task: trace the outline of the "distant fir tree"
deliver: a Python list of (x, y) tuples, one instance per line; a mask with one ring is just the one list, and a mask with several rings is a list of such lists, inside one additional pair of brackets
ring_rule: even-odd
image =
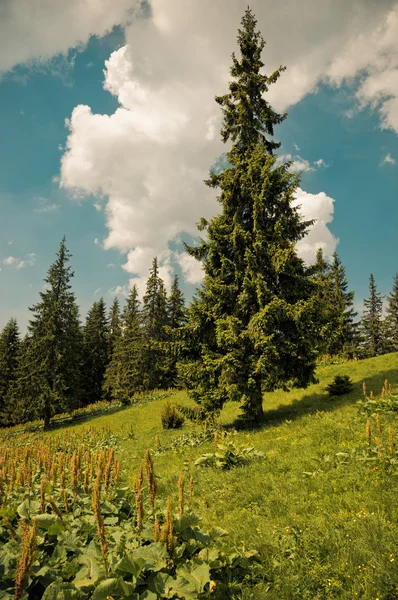
[(44, 419), (44, 428), (49, 428), (51, 417), (57, 413), (74, 409), (79, 406), (81, 391), (82, 335), (79, 320), (79, 311), (70, 283), (73, 273), (68, 265), (71, 255), (66, 247), (65, 236), (61, 242), (56, 261), (49, 267), (45, 291), (40, 293), (41, 301), (30, 309), (34, 316), (28, 327), (28, 338), (25, 343), (18, 371), (18, 377), (13, 393), (14, 420), (18, 421), (34, 418)]
[(10, 420), (10, 408), (8, 405), (10, 391), (15, 382), (16, 378), (19, 354), (21, 345), (19, 329), (16, 318), (11, 318), (2, 331), (0, 335), (0, 425), (8, 424)]
[(369, 281), (369, 298), (364, 300), (364, 310), (361, 321), (361, 354), (365, 357), (374, 357), (384, 353), (384, 335), (382, 320), (382, 312), (383, 304), (382, 295), (377, 292), (376, 286), (373, 274), (371, 274)]
[(113, 302), (110, 310), (108, 319), (109, 323), (108, 343), (109, 351), (109, 356), (111, 357), (113, 353), (114, 347), (117, 340), (121, 333), (121, 324), (120, 307), (119, 302), (116, 297)]
[(157, 258), (155, 257), (152, 264), (146, 286), (146, 292), (143, 299), (142, 314), (143, 336), (142, 356), (143, 362), (144, 388), (149, 389), (164, 388), (167, 384), (167, 378), (169, 363), (164, 344), (167, 340), (165, 328), (168, 318), (167, 307), (168, 309), (166, 291), (163, 280), (159, 277), (159, 272)]
[(179, 280), (178, 275), (175, 274), (172, 285), (170, 295), (167, 301), (167, 323), (171, 328), (176, 329), (181, 327), (186, 324), (187, 320), (187, 308), (186, 308), (184, 296), (179, 286)]
[(109, 325), (108, 330), (108, 357), (109, 359), (107, 369), (104, 376), (103, 385), (103, 396), (109, 401), (113, 398), (111, 386), (106, 384), (106, 374), (112, 361), (117, 343), (122, 333), (121, 322), (121, 317), (119, 299), (115, 298), (109, 311), (108, 320)]
[(109, 362), (108, 322), (106, 312), (106, 307), (103, 298), (98, 301), (96, 301), (88, 312), (83, 333), (84, 339), (84, 358), (83, 375), (84, 387), (83, 404), (89, 404), (98, 401), (102, 398), (102, 387), (106, 368)]
[(318, 346), (317, 322), (320, 317), (315, 295), (316, 285), (311, 281), (303, 261), (296, 255), (295, 244), (304, 237), (313, 221), (302, 221), (299, 210), (292, 204), (300, 178), (289, 170), (290, 163), (279, 165), (273, 151), (281, 145), (273, 140), (274, 126), (282, 122), (287, 115), (277, 114), (263, 97), (270, 85), (276, 82), (284, 68), (280, 68), (268, 77), (259, 72), (262, 67), (261, 54), (265, 43), (260, 33), (255, 31), (256, 21), (249, 7), (244, 15), (238, 41), (242, 57), (240, 62), (232, 55), (233, 65), (230, 72), (234, 80), (229, 86), (230, 93), (216, 98), (216, 102), (222, 106), (224, 118), (221, 133), (223, 141), (233, 140), (232, 150), (225, 156), (232, 167), (217, 174), (211, 172), (206, 184), (213, 188), (221, 188), (219, 199), (223, 212), (208, 222), (202, 218), (197, 228), (207, 231), (207, 238), (196, 247), (185, 246), (190, 255), (202, 261), (205, 274), (204, 283), (191, 307), (189, 333), (182, 335), (195, 360), (181, 364), (181, 371), (194, 399), (210, 410), (219, 410), (226, 400), (240, 401), (245, 416), (257, 420), (263, 419), (262, 393), (278, 388), (305, 387), (316, 380), (314, 375)]
[(165, 385), (168, 387), (174, 387), (178, 385), (178, 374), (177, 363), (179, 356), (178, 350), (179, 349), (177, 332), (187, 323), (187, 316), (188, 314), (183, 294), (179, 287), (179, 282), (178, 275), (175, 274), (172, 285), (170, 295), (167, 301), (167, 321), (166, 336), (167, 334), (166, 353), (168, 362)]
[(140, 309), (137, 287), (134, 285), (129, 294), (121, 319), (121, 334), (116, 337), (111, 360), (106, 370), (103, 387), (106, 395), (114, 399), (127, 403), (130, 397), (135, 393), (143, 390), (142, 344), (142, 335)]
[(338, 310), (336, 306), (334, 295), (334, 281), (332, 269), (330, 263), (325, 260), (322, 248), (318, 248), (316, 255), (316, 261), (308, 270), (312, 280), (317, 284), (316, 298), (318, 305), (321, 310), (321, 317), (318, 324), (320, 337), (322, 341), (320, 343), (319, 349), (322, 354), (332, 354), (331, 345), (338, 335)]
[(387, 342), (387, 346), (386, 350), (389, 352), (398, 352), (398, 273), (396, 273), (394, 278), (392, 292), (387, 297), (387, 301), (386, 316), (384, 324), (385, 335)]
[(354, 300), (354, 291), (348, 292), (348, 282), (346, 277), (345, 268), (342, 264), (337, 252), (334, 252), (331, 268), (333, 276), (333, 302), (337, 310), (338, 320), (337, 330), (338, 334), (337, 338), (332, 342), (328, 353), (338, 355), (346, 355), (351, 358), (355, 355), (358, 342), (358, 323), (354, 322), (358, 314), (353, 308)]

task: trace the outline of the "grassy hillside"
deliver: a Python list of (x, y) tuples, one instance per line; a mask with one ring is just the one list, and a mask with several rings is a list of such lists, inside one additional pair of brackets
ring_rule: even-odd
[[(100, 431), (106, 424), (118, 440), (117, 454), (121, 463), (121, 476), (130, 486), (147, 448), (151, 448), (160, 496), (174, 495), (180, 473), (194, 476), (194, 509), (201, 517), (205, 529), (215, 525), (228, 530), (230, 539), (240, 547), (253, 548), (259, 552), (259, 561), (249, 578), (229, 592), (229, 598), (311, 599), (354, 598), (387, 600), (398, 598), (397, 543), (398, 536), (397, 473), (393, 460), (388, 462), (386, 457), (390, 456), (387, 428), (389, 424), (398, 436), (398, 424), (394, 414), (381, 414), (382, 434), (376, 432), (376, 419), (371, 417), (373, 439), (369, 450), (365, 435), (366, 418), (359, 415), (355, 402), (363, 398), (362, 383), (366, 382), (367, 391), (379, 397), (385, 378), (396, 388), (398, 384), (398, 354), (388, 354), (377, 358), (322, 367), (316, 372), (321, 382), (305, 390), (269, 393), (264, 396), (267, 423), (255, 430), (238, 429), (238, 405), (226, 405), (221, 416), (223, 431), (236, 445), (253, 446), (266, 456), (226, 471), (213, 467), (194, 466), (195, 460), (203, 454), (216, 451), (213, 440), (194, 446), (203, 428), (187, 421), (180, 430), (162, 430), (160, 417), (166, 398), (91, 419), (89, 425)], [(355, 385), (352, 392), (337, 399), (330, 399), (324, 388), (337, 374), (350, 376)], [(191, 402), (183, 391), (171, 397), (172, 402), (188, 406)], [(382, 456), (381, 461), (375, 449), (377, 435), (380, 441)], [(82, 428), (81, 423), (67, 428), (71, 433)], [(46, 436), (55, 436), (58, 432), (49, 432)], [(372, 460), (361, 460), (365, 455)]]

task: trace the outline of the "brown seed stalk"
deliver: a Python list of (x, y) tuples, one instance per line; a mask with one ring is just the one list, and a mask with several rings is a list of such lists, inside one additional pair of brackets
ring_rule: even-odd
[(179, 500), (179, 506), (180, 518), (182, 518), (184, 511), (184, 475), (181, 473), (178, 480)]
[(389, 444), (389, 450), (391, 455), (395, 454), (394, 453), (394, 434), (391, 426), (390, 424), (388, 428)]
[(376, 422), (377, 430), (380, 435), (382, 434), (382, 428), (381, 424), (380, 415), (379, 413), (376, 413)]
[(21, 547), (21, 551), (17, 565), (15, 581), (15, 589), (14, 598), (17, 599), (21, 598), (27, 583), (29, 573), (33, 560), (36, 546), (37, 524), (34, 518), (32, 527), (29, 526), (26, 521), (21, 521), (22, 538)]
[(372, 436), (371, 431), (371, 423), (369, 419), (368, 419), (366, 423), (366, 440), (369, 446), (371, 444), (371, 440)]
[(191, 475), (189, 483), (189, 493), (188, 510), (190, 513), (191, 509), (191, 508), (193, 496), (193, 486), (194, 488), (193, 482), (193, 478)]
[(95, 484), (93, 488), (92, 502), (92, 506), (94, 515), (97, 525), (97, 531), (100, 543), (102, 555), (103, 556), (105, 571), (106, 578), (108, 578), (109, 573), (108, 558), (108, 547), (105, 532), (104, 521), (102, 515), (100, 506), (101, 498), (101, 473), (99, 470), (98, 472)]

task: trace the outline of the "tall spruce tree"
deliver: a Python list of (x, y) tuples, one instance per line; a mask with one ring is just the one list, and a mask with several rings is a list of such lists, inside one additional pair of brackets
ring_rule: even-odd
[(102, 388), (105, 371), (109, 361), (108, 322), (106, 312), (106, 307), (103, 298), (93, 304), (87, 315), (84, 331), (84, 365), (83, 369), (84, 389), (84, 394), (83, 403), (87, 404), (98, 401), (102, 398)]
[(48, 429), (52, 416), (59, 412), (71, 410), (79, 406), (81, 391), (82, 335), (79, 320), (79, 311), (70, 283), (73, 273), (68, 265), (71, 255), (66, 247), (65, 236), (61, 242), (56, 261), (49, 267), (45, 291), (40, 292), (41, 301), (30, 309), (34, 315), (28, 326), (28, 339), (24, 345), (24, 350), (18, 370), (18, 377), (13, 393), (14, 420), (22, 420), (39, 418), (44, 420), (44, 427)]
[(165, 327), (167, 323), (168, 316), (167, 311), (167, 296), (163, 280), (159, 277), (159, 272), (157, 258), (155, 257), (152, 264), (146, 286), (146, 292), (143, 299), (142, 313), (143, 335), (143, 343), (142, 350), (144, 382), (144, 387), (147, 389), (161, 388), (167, 386), (167, 377), (169, 362), (164, 344), (167, 340)]
[(317, 323), (320, 315), (315, 296), (316, 285), (311, 281), (303, 262), (296, 254), (295, 245), (306, 233), (313, 221), (302, 221), (297, 208), (293, 206), (294, 194), (300, 178), (289, 171), (290, 162), (278, 166), (273, 151), (281, 145), (273, 140), (274, 126), (282, 122), (286, 115), (277, 114), (263, 97), (270, 85), (276, 82), (284, 68), (280, 67), (271, 76), (261, 75), (261, 54), (265, 43), (260, 33), (255, 31), (256, 21), (249, 7), (244, 14), (238, 36), (241, 60), (232, 55), (233, 65), (230, 72), (234, 80), (229, 85), (229, 94), (215, 98), (222, 108), (224, 117), (221, 133), (223, 141), (232, 140), (232, 150), (225, 156), (231, 166), (218, 174), (211, 172), (206, 185), (222, 189), (219, 198), (223, 212), (208, 222), (203, 218), (198, 225), (199, 230), (207, 230), (207, 240), (200, 240), (200, 246), (185, 247), (190, 254), (203, 262), (205, 276), (203, 285), (191, 307), (189, 331), (185, 338), (196, 359), (181, 365), (181, 371), (194, 399), (212, 410), (218, 410), (226, 400), (239, 400), (246, 416), (260, 421), (263, 417), (262, 395), (264, 391), (292, 387), (305, 387), (316, 380), (314, 376), (318, 341)]
[(121, 322), (119, 301), (116, 297), (113, 302), (110, 310), (108, 319), (109, 321), (109, 332), (108, 339), (109, 355), (111, 359), (117, 338), (121, 335)]
[(126, 304), (123, 310), (121, 321), (121, 334), (116, 337), (111, 360), (106, 370), (104, 381), (104, 390), (106, 395), (114, 399), (127, 403), (129, 399), (135, 392), (143, 391), (142, 341), (142, 334), (140, 310), (137, 287), (133, 286), (127, 298)]
[(373, 274), (371, 274), (369, 281), (369, 298), (364, 300), (364, 310), (361, 321), (361, 348), (362, 354), (366, 357), (373, 357), (384, 353), (384, 343), (382, 317), (383, 300), (381, 294), (377, 290)]
[(165, 384), (168, 387), (174, 387), (178, 385), (178, 371), (177, 367), (178, 357), (178, 335), (179, 331), (187, 322), (187, 311), (183, 294), (179, 287), (179, 282), (178, 275), (175, 274), (172, 285), (170, 295), (167, 301), (167, 325), (166, 329), (167, 341), (165, 348), (166, 356), (165, 360), (168, 361)]
[(333, 274), (330, 263), (325, 260), (322, 248), (318, 248), (316, 255), (316, 262), (308, 269), (312, 279), (317, 285), (316, 297), (318, 305), (321, 309), (321, 318), (318, 324), (320, 336), (322, 341), (319, 348), (322, 353), (328, 354), (332, 353), (331, 349), (331, 345), (338, 335), (337, 327), (338, 323), (338, 311), (334, 299), (334, 287)]
[(358, 314), (353, 308), (354, 296), (354, 292), (347, 291), (348, 286), (348, 282), (346, 277), (345, 268), (342, 264), (337, 252), (334, 252), (331, 268), (333, 279), (333, 303), (336, 308), (338, 317), (337, 329), (338, 335), (331, 343), (329, 353), (337, 355), (345, 354), (351, 357), (355, 354), (358, 341), (358, 324), (354, 321)]
[(384, 324), (385, 336), (387, 341), (386, 345), (387, 345), (386, 349), (390, 352), (398, 352), (398, 273), (396, 273), (393, 282), (393, 287), (391, 292), (387, 297), (387, 301), (386, 316)]
[(170, 295), (167, 301), (167, 323), (171, 328), (176, 329), (181, 327), (186, 324), (187, 320), (187, 309), (186, 309), (184, 296), (179, 286), (179, 279), (177, 273), (173, 279)]
[(0, 337), (0, 424), (4, 425), (8, 423), (10, 419), (10, 408), (8, 405), (9, 395), (13, 385), (15, 383), (21, 342), (19, 330), (16, 318), (11, 318), (2, 331)]

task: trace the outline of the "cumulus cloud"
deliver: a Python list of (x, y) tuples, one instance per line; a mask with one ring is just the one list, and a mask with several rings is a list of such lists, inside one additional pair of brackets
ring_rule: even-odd
[[(210, 0), (151, 0), (151, 18), (132, 20), (125, 30), (126, 45), (111, 54), (105, 65), (104, 88), (118, 99), (119, 107), (112, 115), (94, 114), (88, 105), (76, 106), (66, 124), (69, 130), (66, 149), (61, 161), (60, 185), (77, 197), (94, 195), (105, 198), (104, 214), (108, 231), (104, 244), (105, 249), (115, 249), (126, 255), (125, 269), (142, 291), (153, 257), (158, 256), (167, 284), (170, 280), (174, 263), (178, 264), (187, 280), (196, 283), (201, 277), (200, 265), (188, 256), (170, 251), (169, 242), (187, 235), (198, 235), (195, 224), (201, 217), (210, 218), (219, 210), (215, 192), (201, 183), (208, 175), (209, 166), (215, 163), (225, 150), (219, 135), (222, 114), (213, 97), (228, 90), (231, 51), (237, 50), (236, 32), (247, 3), (243, 0), (220, 0), (216, 4)], [(393, 4), (386, 0), (377, 3), (361, 0), (323, 0), (314, 12), (312, 0), (304, 0), (299, 5), (293, 0), (281, 4), (252, 0), (251, 5), (267, 43), (264, 53), (265, 71), (270, 73), (282, 63), (289, 67), (276, 84), (271, 86), (267, 98), (277, 110), (283, 110), (314, 90), (343, 47), (361, 32), (371, 32)], [(306, 239), (308, 257), (322, 242), (327, 250), (337, 243), (326, 226), (332, 219), (333, 200), (324, 193), (312, 195), (301, 191), (300, 202), (314, 211), (308, 218), (320, 218)], [(326, 165), (322, 158), (312, 163), (295, 155), (293, 169), (307, 172)]]
[(390, 164), (394, 165), (396, 164), (396, 160), (392, 157), (390, 153), (387, 153), (382, 162), (382, 164)]
[(340, 52), (331, 63), (327, 72), (327, 80), (338, 86), (359, 76), (360, 80), (358, 89), (356, 93), (359, 109), (370, 106), (379, 110), (381, 128), (390, 129), (398, 133), (398, 4), (395, 4), (388, 13), (380, 16), (379, 21), (373, 29), (362, 32), (347, 41)]
[(3, 264), (16, 269), (19, 270), (25, 267), (35, 265), (36, 257), (35, 253), (28, 253), (24, 259), (21, 259), (13, 256), (9, 256), (3, 260)]
[(116, 25), (125, 25), (133, 15), (138, 2), (134, 0), (99, 0), (94, 2), (90, 0), (50, 0), (2, 0), (0, 4), (0, 73), (5, 72), (20, 64), (38, 62), (43, 64), (54, 56), (61, 54), (67, 55), (69, 49), (83, 47), (92, 35), (102, 36), (109, 32)]
[(300, 206), (299, 211), (305, 220), (317, 219), (311, 227), (306, 237), (299, 241), (296, 246), (298, 255), (308, 264), (314, 263), (316, 256), (316, 252), (318, 248), (322, 248), (325, 257), (331, 257), (339, 241), (326, 226), (333, 221), (334, 205), (334, 200), (323, 192), (316, 194), (311, 194), (298, 187), (293, 205)]

